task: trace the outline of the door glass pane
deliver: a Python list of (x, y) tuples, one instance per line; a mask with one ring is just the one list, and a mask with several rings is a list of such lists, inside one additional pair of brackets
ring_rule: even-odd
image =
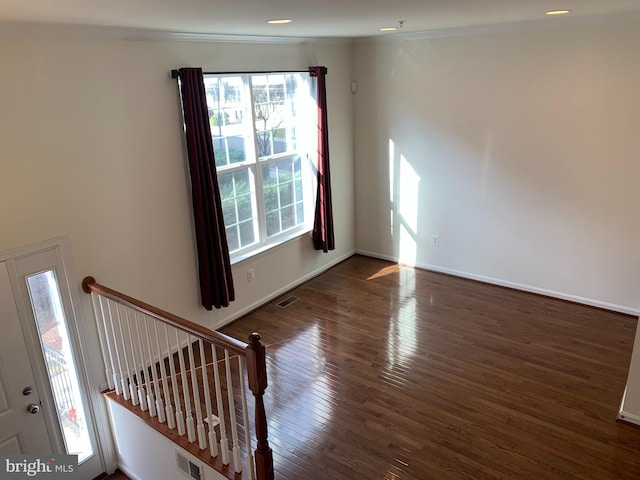
[(65, 317), (57, 281), (53, 270), (50, 270), (27, 277), (27, 283), (49, 379), (66, 448), (68, 454), (77, 454), (79, 463), (94, 455), (90, 439), (76, 371), (71, 350), (67, 324)]

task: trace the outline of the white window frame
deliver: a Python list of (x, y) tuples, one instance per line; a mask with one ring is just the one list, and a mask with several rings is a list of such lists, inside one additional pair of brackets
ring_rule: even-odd
[[(242, 108), (245, 144), (245, 161), (216, 167), (217, 176), (247, 170), (249, 174), (252, 212), (257, 214), (253, 221), (254, 234), (258, 237), (254, 243), (230, 252), (231, 262), (236, 263), (312, 231), (316, 190), (315, 180), (317, 147), (317, 121), (315, 95), (311, 76), (307, 79), (309, 91), (308, 99), (296, 104), (302, 111), (296, 115), (296, 150), (258, 158), (258, 135), (256, 129), (256, 114), (254, 106), (253, 85), (253, 77), (260, 76), (298, 74), (303, 72), (291, 72), (237, 73), (224, 74), (204, 73), (205, 85), (208, 78), (242, 77), (244, 104)], [(281, 232), (267, 238), (267, 220), (262, 173), (262, 166), (269, 164), (273, 164), (284, 159), (293, 159), (300, 156), (303, 190), (303, 208), (304, 222)], [(239, 228), (238, 204), (236, 201), (236, 228)], [(294, 199), (293, 207), (295, 216), (295, 180), (292, 186)], [(229, 152), (228, 142), (224, 142), (227, 159)], [(301, 119), (308, 128), (301, 128)], [(272, 145), (273, 131), (269, 139)], [(278, 194), (278, 204), (281, 199)], [(212, 131), (212, 141), (214, 136)]]

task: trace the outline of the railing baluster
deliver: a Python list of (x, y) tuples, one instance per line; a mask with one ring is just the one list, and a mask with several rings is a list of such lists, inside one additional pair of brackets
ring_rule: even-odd
[(105, 332), (105, 339), (107, 344), (112, 374), (110, 378), (108, 378), (108, 384), (110, 389), (115, 389), (117, 394), (119, 390), (119, 382), (117, 373), (115, 353), (114, 352), (114, 342), (111, 335), (111, 329), (109, 305), (109, 300), (105, 298), (106, 304), (106, 310), (102, 302), (102, 296), (100, 299), (100, 307), (102, 314), (103, 325)]
[[(171, 363), (173, 368), (172, 379), (172, 385), (174, 392), (174, 397), (176, 405), (176, 420), (178, 432), (180, 436), (185, 436), (185, 422), (184, 413), (181, 408), (181, 404), (179, 392), (177, 384), (177, 379), (175, 373), (175, 362), (173, 359)], [(180, 374), (184, 375), (183, 361), (180, 354), (180, 348), (179, 330), (175, 328), (176, 343), (177, 347), (176, 352), (180, 361)], [(186, 402), (185, 404), (185, 410), (186, 408)]]
[(140, 355), (140, 365), (136, 366), (137, 375), (140, 375), (140, 372), (144, 371), (143, 379), (138, 381), (138, 393), (141, 410), (145, 412), (148, 408), (147, 393), (145, 386), (145, 383), (148, 379), (148, 372), (145, 368), (144, 351), (141, 338), (140, 329), (140, 323), (137, 316), (137, 313), (134, 309), (133, 315), (137, 339), (139, 353)]
[(122, 370), (122, 366), (121, 362), (115, 329), (114, 321), (111, 309), (111, 302), (107, 299), (107, 308), (113, 343), (112, 344), (112, 352), (115, 352), (115, 356), (117, 361), (117, 375), (115, 371), (114, 374), (115, 390), (118, 395), (121, 394), (125, 395), (125, 400), (127, 394), (122, 391), (126, 392), (126, 387), (124, 381)]
[(124, 310), (125, 318), (125, 322), (127, 326), (128, 334), (131, 350), (131, 354), (133, 366), (130, 374), (129, 381), (131, 397), (132, 404), (135, 406), (138, 405), (139, 393), (139, 389), (140, 377), (138, 369), (137, 371), (137, 366), (133, 336), (131, 328), (131, 323), (129, 317), (129, 309), (125, 307)]
[(217, 359), (217, 351), (216, 346), (212, 344), (213, 365), (215, 389), (216, 393), (217, 415), (219, 417), (220, 425), (220, 444), (222, 460), (224, 465), (228, 465), (230, 461), (229, 454), (229, 445), (226, 433), (226, 422), (224, 413), (224, 409), (222, 397), (219, 371), (219, 367)]
[(153, 356), (150, 343), (150, 337), (147, 322), (147, 316), (143, 314), (142, 320), (147, 347), (146, 363), (148, 361), (149, 366), (145, 363), (144, 370), (145, 368), (145, 376), (147, 380), (147, 401), (149, 410), (149, 414), (153, 417), (157, 415), (160, 421), (160, 412), (158, 414), (156, 398), (159, 394), (157, 389), (156, 376), (156, 371), (153, 360)]
[(187, 373), (184, 358), (184, 350), (181, 346), (180, 342), (178, 342), (178, 351), (181, 373), (182, 386), (185, 405), (187, 437), (190, 443), (195, 441), (195, 429), (191, 406), (191, 401), (187, 378)]
[(173, 411), (168, 389), (166, 370), (158, 333), (158, 323), (152, 319), (153, 326), (154, 328), (157, 351), (157, 363), (159, 364), (162, 387), (162, 393), (161, 400), (164, 399), (164, 405), (163, 412), (169, 428), (172, 429), (175, 427), (175, 423), (173, 415)]
[(246, 465), (246, 469), (248, 480), (254, 480), (255, 474), (252, 449), (251, 432), (251, 427), (248, 413), (247, 398), (244, 379), (246, 374), (245, 362), (242, 356), (238, 356), (238, 366), (241, 397), (241, 405), (243, 417), (244, 429), (244, 438), (247, 452)]
[[(170, 398), (171, 394), (168, 389), (166, 377), (166, 371), (164, 368), (164, 361), (162, 362), (163, 368), (162, 372), (165, 385), (165, 391), (167, 396), (165, 400), (167, 417), (167, 422), (170, 429), (174, 429), (176, 426), (175, 411)], [(165, 343), (166, 343), (167, 358), (170, 368), (170, 372), (173, 390), (175, 396), (175, 370), (173, 357), (169, 343), (168, 329), (166, 324), (162, 323), (164, 330)]]
[(234, 467), (236, 474), (242, 471), (241, 453), (238, 440), (237, 423), (232, 379), (229, 354), (228, 350), (225, 349), (224, 352), (227, 387), (228, 407), (229, 407), (230, 423), (232, 434), (232, 454), (234, 462)]
[[(197, 436), (200, 449), (202, 450), (206, 448), (206, 438), (202, 415), (198, 382), (197, 371), (194, 360), (193, 343), (191, 335), (188, 335), (188, 351), (191, 373), (191, 380), (197, 424)], [(205, 359), (201, 358), (201, 365), (204, 360)]]
[[(161, 359), (160, 358), (156, 359), (156, 353), (153, 349), (153, 344), (151, 334), (151, 328), (149, 328), (149, 342), (152, 342), (149, 346), (150, 350), (150, 356), (152, 360), (152, 376), (154, 384), (156, 403), (156, 408), (158, 420), (163, 424), (166, 420), (166, 416), (161, 385), (161, 375), (158, 371), (158, 364)], [(152, 317), (145, 316), (145, 321), (146, 325), (150, 321), (155, 330), (156, 323)], [(160, 357), (159, 353), (158, 357)]]
[(122, 345), (122, 355), (124, 358), (124, 362), (125, 368), (127, 372), (127, 378), (126, 385), (122, 387), (125, 388), (124, 400), (128, 400), (135, 396), (135, 391), (133, 387), (133, 383), (131, 379), (131, 367), (129, 367), (129, 356), (127, 353), (127, 343), (124, 338), (124, 331), (122, 327), (122, 318), (120, 315), (120, 306), (116, 303), (116, 317), (118, 320), (118, 328), (120, 331), (120, 341)]
[[(218, 454), (218, 448), (216, 435), (214, 427), (214, 416), (212, 412), (211, 401), (211, 391), (209, 386), (208, 371), (206, 361), (202, 360), (203, 392), (205, 399), (206, 416), (208, 425), (208, 441), (210, 449), (210, 453), (212, 457), (216, 457)], [(204, 341), (200, 338), (198, 342), (199, 346), (199, 350), (201, 359), (205, 359)], [(212, 362), (215, 366), (215, 357)]]
[[(106, 357), (110, 356), (105, 337), (104, 324), (104, 319), (101, 305), (100, 303), (101, 297), (92, 292), (90, 294), (92, 302), (92, 306), (96, 323), (103, 361), (105, 369), (105, 375), (109, 389), (113, 389), (114, 387), (112, 376), (113, 372), (111, 365), (111, 359)], [(98, 318), (103, 319), (99, 322)], [(98, 306), (95, 305), (97, 300)]]
[(119, 332), (120, 336), (116, 341), (118, 356), (124, 360), (124, 371), (120, 365), (121, 376), (120, 377), (122, 381), (122, 395), (125, 400), (129, 400), (130, 391), (129, 390), (129, 378), (131, 374), (129, 370), (129, 362), (127, 358), (127, 347), (124, 341), (124, 335), (122, 332), (122, 322), (120, 319), (120, 308), (116, 302), (114, 310), (116, 314), (114, 318), (118, 326), (115, 327), (114, 336)]

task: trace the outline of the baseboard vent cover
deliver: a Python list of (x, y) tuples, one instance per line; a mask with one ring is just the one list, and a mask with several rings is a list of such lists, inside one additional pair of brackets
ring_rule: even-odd
[(195, 463), (190, 460), (185, 456), (176, 450), (176, 462), (179, 470), (188, 477), (195, 480), (203, 480), (202, 475), (202, 471), (201, 466)]
[(299, 300), (299, 297), (294, 296), (290, 296), (276, 304), (279, 307), (284, 308), (295, 302)]

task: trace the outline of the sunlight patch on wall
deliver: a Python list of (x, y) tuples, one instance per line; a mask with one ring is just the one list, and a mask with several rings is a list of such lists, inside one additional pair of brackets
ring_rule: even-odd
[(405, 157), (401, 154), (400, 159), (400, 178), (398, 187), (399, 205), (399, 215), (401, 223), (399, 246), (399, 260), (411, 265), (415, 265), (416, 260), (417, 244), (416, 240), (417, 234), (417, 228), (419, 197), (419, 188), (420, 178)]
[(396, 145), (393, 139), (389, 139), (389, 181), (390, 203), (390, 227), (395, 251), (398, 257), (399, 261), (411, 265), (415, 265), (417, 254), (418, 216), (420, 185), (420, 178), (411, 164), (404, 155), (396, 151)]
[(389, 163), (388, 161), (389, 169), (389, 192), (390, 196), (389, 200), (391, 208), (390, 209), (390, 234), (393, 238), (394, 232), (394, 218), (395, 214), (394, 210), (394, 206), (396, 202), (395, 193), (395, 188), (394, 188), (396, 180), (395, 175), (396, 170), (395, 165), (395, 144), (393, 140), (389, 138)]

